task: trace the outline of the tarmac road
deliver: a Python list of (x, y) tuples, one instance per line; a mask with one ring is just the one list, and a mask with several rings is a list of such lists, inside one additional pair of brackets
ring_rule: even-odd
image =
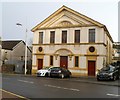
[[(36, 98), (120, 98), (120, 94), (118, 92), (120, 89), (120, 87), (111, 85), (106, 85), (89, 82), (92, 79), (85, 79), (83, 80), (89, 80), (85, 82), (81, 81), (82, 80), (84, 79), (72, 78), (66, 79), (52, 78), (29, 76), (13, 75), (3, 75), (2, 80), (3, 81), (2, 88), (3, 89), (5, 90), (21, 96), (29, 99)], [(79, 79), (80, 81), (78, 81)]]

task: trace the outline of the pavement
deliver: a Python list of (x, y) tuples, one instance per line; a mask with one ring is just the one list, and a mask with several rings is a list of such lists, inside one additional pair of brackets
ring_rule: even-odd
[(1, 92), (0, 99), (3, 100), (13, 99), (20, 100), (27, 100), (27, 98), (21, 96), (8, 91), (1, 89), (0, 90), (0, 94)]
[(120, 87), (120, 79), (115, 81), (107, 80), (109, 81), (97, 81), (97, 78), (96, 77), (82, 76), (77, 78), (75, 77), (73, 77), (72, 80), (75, 81), (87, 83), (96, 84), (102, 85), (115, 86)]

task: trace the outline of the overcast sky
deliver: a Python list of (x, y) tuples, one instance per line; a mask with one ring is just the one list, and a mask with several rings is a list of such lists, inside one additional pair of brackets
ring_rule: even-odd
[[(63, 2), (47, 2), (49, 1), (43, 2), (1, 2), (0, 7), (0, 13), (1, 13), (0, 17), (0, 21), (2, 24), (0, 23), (0, 26), (2, 26), (2, 28), (0, 28), (0, 33), (2, 33), (2, 37), (4, 40), (20, 39), (25, 40), (25, 31), (26, 27), (29, 31), (28, 32), (28, 44), (30, 40), (31, 37), (32, 39), (33, 34), (30, 30), (36, 25), (42, 21), (58, 9), (64, 5), (74, 10), (91, 18), (107, 26), (108, 29), (114, 41), (118, 41), (118, 3), (116, 0), (112, 0), (104, 2), (87, 2), (90, 0), (85, 0), (85, 2)], [(16, 26), (16, 23), (20, 23), (23, 25), (21, 26)]]

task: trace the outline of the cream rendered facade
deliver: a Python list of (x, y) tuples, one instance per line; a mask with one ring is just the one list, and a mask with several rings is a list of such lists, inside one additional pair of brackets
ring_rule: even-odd
[[(104, 64), (108, 64), (112, 62), (112, 45), (113, 41), (106, 27), (102, 24), (91, 19), (65, 6), (63, 6), (50, 16), (42, 22), (33, 28), (32, 31), (34, 32), (33, 41), (33, 49), (32, 68), (32, 73), (35, 73), (38, 69), (38, 59), (42, 59), (43, 61), (43, 67), (50, 67), (50, 56), (53, 56), (53, 66), (57, 66), (60, 67), (60, 60), (62, 56), (63, 56), (67, 57), (67, 61), (68, 65), (67, 67), (72, 73), (72, 75), (76, 75), (80, 76), (81, 75), (88, 76), (88, 69), (89, 71), (88, 65), (88, 61), (94, 61), (95, 63), (95, 72), (96, 74), (98, 70), (103, 67)], [(89, 29), (95, 29), (95, 43), (89, 43)], [(76, 43), (74, 42), (75, 36), (74, 34), (75, 30), (80, 30), (80, 43)], [(61, 43), (62, 39), (62, 31), (65, 31), (63, 30), (67, 31), (67, 43)], [(50, 43), (50, 33), (51, 31), (55, 31), (55, 41), (54, 43)], [(39, 42), (39, 32), (43, 32), (43, 42), (41, 45)], [(77, 68), (75, 65), (75, 56), (78, 56), (79, 58), (79, 63)], [(94, 52), (90, 52), (89, 48), (91, 47), (93, 47), (95, 48)], [(42, 49), (42, 51), (39, 51), (39, 47), (43, 48)]]

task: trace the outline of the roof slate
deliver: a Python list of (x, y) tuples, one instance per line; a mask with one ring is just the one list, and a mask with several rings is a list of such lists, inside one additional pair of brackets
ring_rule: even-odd
[(2, 41), (2, 49), (11, 50), (13, 50), (13, 46), (14, 47), (23, 40), (10, 40), (8, 41)]

